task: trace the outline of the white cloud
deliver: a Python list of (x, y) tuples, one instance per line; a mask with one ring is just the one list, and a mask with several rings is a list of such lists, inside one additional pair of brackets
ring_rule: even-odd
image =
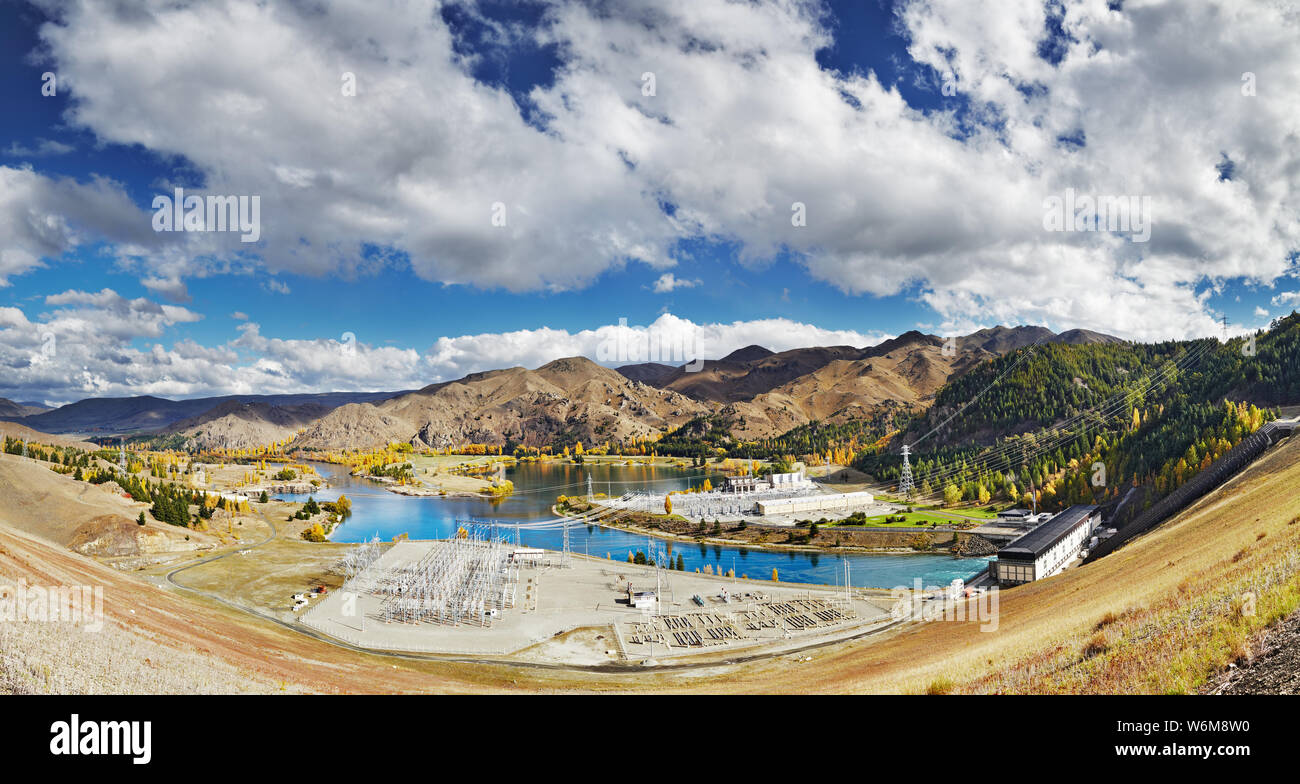
[(660, 276), (653, 285), (653, 291), (656, 293), (669, 293), (677, 289), (686, 288), (691, 288), (701, 285), (702, 281), (698, 279), (680, 279), (675, 277), (673, 273), (669, 272)]
[(609, 325), (573, 332), (551, 328), (439, 338), (426, 352), (399, 346), (375, 346), (354, 332), (312, 339), (283, 339), (264, 336), (257, 322), (240, 322), (232, 338), (222, 345), (204, 346), (186, 338), (164, 345), (167, 329), (202, 318), (186, 308), (124, 297), (109, 288), (96, 292), (70, 290), (45, 298), (52, 310), (32, 320), (19, 308), (0, 307), (0, 397), (68, 402), (91, 396), (155, 395), (172, 397), (366, 390), (396, 391), (454, 379), (473, 372), (512, 366), (537, 367), (562, 356), (582, 355), (612, 367), (646, 360), (680, 364), (695, 358), (716, 358), (754, 342), (775, 350), (827, 344), (872, 345), (890, 336), (827, 329), (782, 318), (702, 325), (666, 313), (647, 326)]
[(29, 147), (12, 141), (10, 146), (3, 151), (5, 155), (13, 157), (44, 157), (62, 155), (72, 152), (75, 148), (70, 145), (54, 140), (39, 138), (34, 146)]
[[(833, 42), (831, 18), (812, 1), (661, 0), (653, 4), (552, 2), (542, 31), (496, 30), (498, 39), (530, 34), (557, 47), (565, 60), (552, 85), (531, 91), (541, 129), (526, 122), (511, 95), (473, 80), (432, 0), (375, 10), (363, 0), (317, 5), (146, 2), (127, 15), (114, 4), (68, 0), (40, 35), (76, 98), (67, 120), (108, 140), (191, 160), (213, 192), (263, 197), (262, 257), (270, 272), (349, 273), (363, 267), (362, 242), (407, 252), (416, 273), (429, 280), (522, 290), (573, 288), (631, 260), (667, 270), (678, 239), (709, 238), (734, 242), (744, 263), (760, 264), (786, 249), (803, 259), (810, 273), (851, 293), (894, 294), (911, 288), (946, 321), (1022, 320), (1148, 338), (1214, 333), (1214, 321), (1202, 289), (1235, 278), (1268, 285), (1287, 270), (1287, 254), (1300, 246), (1300, 150), (1294, 118), (1300, 115), (1300, 21), (1285, 3), (1131, 0), (1114, 12), (1104, 0), (1070, 0), (1063, 5), (1071, 42), (1055, 67), (1038, 55), (1046, 24), (1041, 0), (978, 4), (963, 0), (900, 2), (896, 17), (922, 85), (951, 70), (970, 111), (918, 112), (872, 74), (833, 74), (818, 67), (815, 53)], [(1106, 234), (1043, 231), (1043, 199), (1069, 188), (1092, 194), (1151, 196), (1154, 234), (1144, 245)], [(51, 210), (25, 217), (25, 200), (0, 198), (0, 237), (18, 236), (0, 255), (0, 282), (75, 244), (78, 221)], [(203, 253), (137, 253), (157, 291), (174, 298)], [(187, 239), (221, 255), (236, 252), (224, 237)], [(343, 72), (357, 75), (357, 96), (340, 93)], [(1256, 77), (1257, 96), (1242, 96), (1242, 72)], [(643, 96), (641, 74), (655, 73), (656, 95)], [(806, 208), (807, 226), (791, 225), (795, 202)], [(1230, 180), (1215, 170), (1225, 157), (1234, 165)], [(496, 203), (504, 207), (504, 226), (491, 223)]]
[(1300, 304), (1300, 291), (1292, 291), (1278, 294), (1271, 299), (1271, 305), (1276, 306), (1291, 307)]
[(698, 358), (715, 359), (754, 343), (776, 351), (819, 345), (851, 345), (863, 348), (893, 336), (881, 333), (862, 333), (851, 330), (832, 330), (783, 318), (701, 324), (665, 312), (649, 325), (612, 324), (575, 332), (546, 328), (440, 338), (429, 350), (428, 363), (435, 381), (449, 380), (472, 372), (510, 366), (537, 367), (558, 357), (581, 355), (611, 367), (648, 361), (679, 365)]
[(140, 281), (147, 289), (174, 302), (187, 302), (191, 299), (185, 282), (175, 277), (166, 278), (160, 277), (149, 277)]
[(26, 167), (0, 166), (0, 287), (9, 286), (9, 276), (21, 274), (43, 265), (42, 259), (57, 257), (89, 241), (101, 238), (117, 243), (129, 253), (157, 244), (157, 236), (149, 228), (147, 217), (132, 203), (119, 184), (105, 178), (95, 178), (87, 183), (43, 176)]

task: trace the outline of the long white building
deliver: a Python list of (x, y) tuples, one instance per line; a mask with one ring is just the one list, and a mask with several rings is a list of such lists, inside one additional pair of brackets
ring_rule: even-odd
[(861, 491), (846, 493), (829, 493), (791, 498), (757, 500), (755, 510), (760, 516), (794, 514), (817, 512), (836, 512), (874, 503), (874, 497), (870, 492)]

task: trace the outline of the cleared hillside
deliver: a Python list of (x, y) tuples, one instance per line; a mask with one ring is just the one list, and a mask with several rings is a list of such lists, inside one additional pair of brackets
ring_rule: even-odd
[(71, 447), (88, 451), (93, 451), (99, 448), (96, 444), (80, 439), (41, 432), (16, 422), (6, 421), (0, 421), (0, 437), (8, 437), (50, 445)]
[(745, 424), (732, 430), (736, 436), (746, 439), (771, 436), (814, 421), (836, 423), (867, 418), (878, 407), (887, 403), (924, 407), (930, 404), (936, 392), (951, 377), (962, 373), (993, 355), (981, 350), (945, 353), (941, 345), (927, 339), (895, 345), (890, 350), (865, 359), (835, 360), (816, 370), (744, 402), (734, 404), (723, 411)]

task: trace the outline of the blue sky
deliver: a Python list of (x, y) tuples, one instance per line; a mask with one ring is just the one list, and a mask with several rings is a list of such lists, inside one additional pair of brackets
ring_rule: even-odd
[[(193, 6), (143, 3), (130, 15), (87, 3), (1, 4), (0, 165), (10, 197), (0, 199), (0, 232), (11, 250), (0, 263), (0, 365), (11, 369), (0, 396), (63, 401), (91, 394), (199, 395), (233, 391), (404, 387), (502, 363), (536, 365), (567, 349), (589, 354), (601, 327), (672, 322), (706, 329), (716, 355), (753, 341), (784, 349), (814, 341), (872, 342), (914, 328), (946, 335), (1004, 322), (1086, 327), (1142, 340), (1210, 333), (1224, 313), (1238, 330), (1262, 325), (1295, 305), (1296, 155), (1258, 137), (1293, 130), (1295, 80), (1268, 82), (1271, 95), (1232, 97), (1246, 72), (1285, 71), (1286, 24), (1264, 14), (1241, 20), (1241, 35), (1210, 32), (1205, 53), (1190, 55), (1170, 40), (1209, 24), (1210, 16), (1157, 3), (1128, 10), (1054, 1), (972, 14), (950, 3), (788, 2), (744, 6), (663, 2), (639, 15), (574, 3), (454, 2), (367, 18), (364, 4), (343, 3), (317, 16), (232, 2)], [(154, 197), (179, 185), (198, 193), (260, 193), (266, 232), (250, 247), (213, 236), (143, 235)], [(1117, 234), (1044, 235), (1039, 204), (1063, 188), (1152, 196), (1156, 218), (1150, 244)], [(311, 357), (351, 332), (368, 360), (333, 371)], [(1114, 119), (1187, 111), (1187, 144), (1169, 144), (1159, 126)], [(510, 240), (471, 225), (498, 194), (512, 216)], [(328, 95), (345, 67), (358, 74), (359, 101)], [(59, 334), (60, 353), (31, 361), (42, 334)], [(791, 231), (786, 203), (806, 204), (809, 224)], [(41, 95), (45, 72), (58, 73), (58, 95)], [(646, 97), (641, 71), (655, 71), (659, 94)], [(1222, 101), (1217, 125), (1204, 123), (1207, 100)], [(86, 329), (97, 317), (115, 325), (91, 340)], [(1169, 174), (1177, 168), (1208, 173), (1192, 183)], [(1209, 176), (1226, 158), (1233, 161), (1231, 178)], [(1187, 57), (1231, 66), (1191, 70)]]
[[(724, 242), (696, 242), (685, 248), (673, 275), (703, 284), (658, 295), (651, 290), (662, 273), (634, 263), (610, 270), (579, 291), (513, 294), (495, 287), (445, 286), (421, 280), (399, 265), (352, 278), (277, 275), (291, 293), (275, 293), (242, 275), (219, 275), (190, 285), (187, 306), (206, 315), (202, 321), (178, 326), (171, 334), (211, 344), (233, 337), (232, 312), (244, 312), (261, 324), (264, 333), (303, 340), (361, 330), (374, 341), (421, 346), (443, 335), (528, 329), (543, 325), (578, 331), (626, 318), (632, 323), (650, 323), (665, 310), (696, 321), (742, 321), (755, 318), (783, 317), (836, 329), (895, 334), (938, 319), (934, 311), (902, 297), (865, 297), (848, 295), (825, 282), (812, 280), (789, 257), (776, 258), (758, 273), (736, 266), (734, 248)], [(62, 122), (72, 92), (49, 98), (34, 90), (47, 66), (30, 58), (38, 46), (37, 28), (46, 16), (21, 3), (0, 5), (5, 79), (0, 84), (5, 104), (17, 108), (1, 127), (0, 147), (36, 150), (45, 139), (73, 146), (76, 152), (58, 155), (4, 155), (4, 164), (26, 163), (43, 173), (80, 179), (99, 174), (119, 181), (142, 209), (147, 208), (164, 180), (199, 186), (204, 180), (189, 162), (134, 146), (96, 143), (95, 135)], [(844, 71), (875, 71), (902, 91), (915, 106), (930, 109), (940, 104), (937, 94), (911, 84), (919, 68), (908, 59), (902, 39), (890, 32), (888, 4), (836, 3), (837, 40), (818, 57), (823, 66)], [(150, 296), (136, 275), (116, 268), (94, 247), (46, 260), (50, 266), (16, 278), (0, 292), (0, 303), (27, 309), (51, 293), (71, 286), (93, 292), (108, 287), (127, 297)], [(453, 6), (442, 15), (453, 22), (467, 52), (476, 45), (491, 54), (472, 72), (478, 80), (507, 89), (526, 112), (527, 94), (537, 84), (548, 84), (559, 62), (553, 48), (483, 46), (481, 29)], [(537, 22), (540, 8), (493, 2), (483, 9), (495, 19)], [(393, 314), (419, 315), (414, 323), (400, 323)]]

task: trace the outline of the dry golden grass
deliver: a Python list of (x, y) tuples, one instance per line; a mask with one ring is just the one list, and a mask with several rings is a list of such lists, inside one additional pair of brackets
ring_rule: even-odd
[[(1251, 639), (1262, 628), (1300, 607), (1300, 528), (1295, 527), (1300, 500), (1300, 439), (1292, 439), (1176, 519), (1098, 562), (1043, 581), (1002, 592), (998, 630), (981, 633), (978, 622), (935, 622), (907, 627), (883, 639), (863, 641), (830, 649), (809, 666), (770, 674), (757, 688), (774, 691), (930, 692), (934, 684), (952, 681), (956, 692), (1190, 692), (1230, 661), (1248, 654)], [(1246, 594), (1253, 594), (1253, 616), (1242, 612)], [(730, 689), (726, 682), (715, 682), (715, 688)]]
[[(1300, 439), (1293, 439), (1177, 519), (1096, 563), (1047, 580), (1002, 592), (998, 628), (982, 633), (979, 622), (936, 622), (906, 626), (884, 635), (803, 654), (699, 671), (602, 673), (411, 661), (346, 651), (190, 595), (160, 589), (0, 525), (0, 574), (46, 585), (104, 584), (109, 623), (122, 631), (207, 658), (213, 664), (207, 689), (228, 690), (230, 676), (243, 677), (252, 691), (281, 686), (314, 691), (485, 691), (902, 692), (939, 694), (957, 692), (1192, 692), (1228, 662), (1249, 658), (1258, 630), (1300, 608)], [(60, 673), (6, 684), (11, 690), (133, 690), (131, 674), (107, 673), (86, 684)], [(134, 689), (175, 688), (166, 683), (139, 682)], [(14, 665), (31, 673), (32, 654)]]

